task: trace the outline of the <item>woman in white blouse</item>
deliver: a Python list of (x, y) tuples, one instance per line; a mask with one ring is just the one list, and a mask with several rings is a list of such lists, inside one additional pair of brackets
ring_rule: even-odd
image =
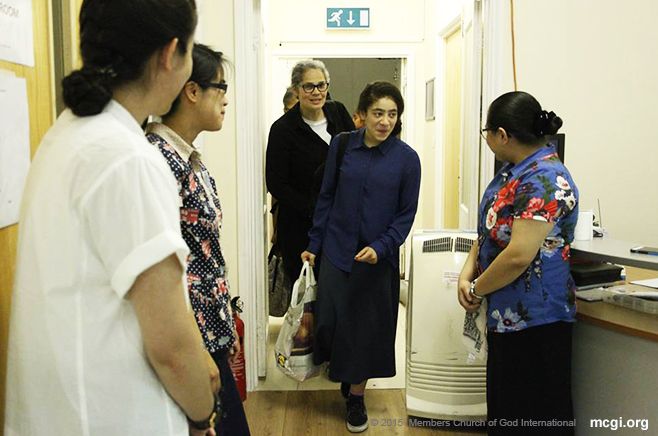
[(176, 183), (162, 157), (145, 139), (140, 126), (149, 115), (166, 113), (191, 72), (191, 53), (197, 19), (194, 0), (84, 0), (80, 15), (80, 35), (83, 66), (62, 81), (67, 108), (44, 138), (32, 162), (21, 211), (18, 256), (10, 324), (5, 435), (12, 436), (61, 435), (124, 436), (152, 434), (181, 436), (210, 434), (217, 402), (199, 334), (190, 320), (182, 280), (188, 249), (180, 234)]

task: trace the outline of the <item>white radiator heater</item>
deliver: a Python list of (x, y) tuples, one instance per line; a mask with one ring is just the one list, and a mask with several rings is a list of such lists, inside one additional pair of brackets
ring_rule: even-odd
[(475, 420), (486, 419), (486, 363), (477, 359), (472, 366), (467, 363), (468, 353), (462, 341), (465, 310), (459, 305), (457, 298), (457, 279), (473, 243), (476, 243), (477, 234), (471, 231), (453, 230), (420, 230), (413, 233), (411, 254), (410, 281), (407, 309), (406, 381), (407, 415), (445, 420)]

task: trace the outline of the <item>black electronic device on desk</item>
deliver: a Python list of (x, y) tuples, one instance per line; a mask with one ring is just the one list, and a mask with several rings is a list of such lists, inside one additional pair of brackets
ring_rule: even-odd
[(623, 270), (622, 267), (606, 262), (572, 262), (571, 267), (571, 273), (575, 283), (580, 288), (602, 286), (604, 285), (613, 284), (622, 280), (621, 274)]
[(635, 246), (637, 247), (633, 247), (629, 250), (633, 253), (636, 253), (652, 255), (658, 256), (658, 247), (640, 246)]

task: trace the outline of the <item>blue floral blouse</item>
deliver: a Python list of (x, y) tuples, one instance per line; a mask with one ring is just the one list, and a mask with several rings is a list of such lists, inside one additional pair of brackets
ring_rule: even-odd
[(190, 250), (187, 269), (187, 284), (192, 309), (206, 347), (211, 353), (225, 352), (234, 344), (234, 323), (230, 306), (229, 284), (226, 275), (226, 265), (220, 245), (220, 233), (222, 222), (222, 213), (215, 182), (200, 158), (200, 153), (181, 138), (172, 130), (161, 124), (152, 124), (147, 127), (147, 139), (156, 146), (165, 158), (177, 180), (181, 199), (180, 220), (182, 235)]
[(478, 242), (479, 246), (478, 267), (480, 275), (509, 244), (515, 219), (533, 219), (555, 224), (528, 269), (510, 284), (488, 295), (487, 328), (494, 332), (511, 332), (558, 321), (573, 322), (575, 314), (575, 285), (570, 273), (570, 244), (573, 240), (578, 213), (578, 190), (568, 171), (560, 161), (553, 147), (548, 146), (538, 150), (517, 165), (508, 164), (496, 175), (486, 190), (478, 210)]

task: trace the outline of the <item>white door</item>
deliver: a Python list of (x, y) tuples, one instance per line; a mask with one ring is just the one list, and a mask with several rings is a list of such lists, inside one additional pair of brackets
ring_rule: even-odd
[(460, 187), (459, 225), (461, 229), (475, 229), (477, 222), (477, 207), (479, 199), (480, 138), (481, 99), (482, 33), (481, 2), (473, 2), (474, 6), (473, 11), (465, 11), (463, 43), (462, 76), (462, 127)]

